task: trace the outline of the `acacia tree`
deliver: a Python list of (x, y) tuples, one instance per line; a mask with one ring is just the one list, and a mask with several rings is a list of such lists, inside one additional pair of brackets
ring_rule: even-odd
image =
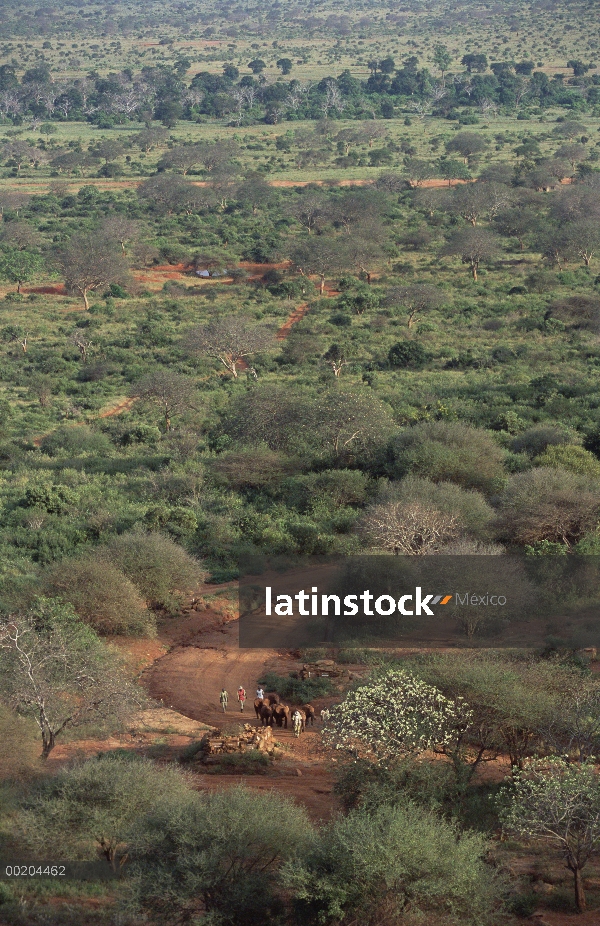
[(559, 234), (564, 242), (565, 253), (579, 257), (588, 268), (594, 256), (600, 249), (600, 229), (596, 218), (588, 218), (568, 223), (561, 230)]
[(499, 251), (498, 236), (486, 228), (474, 227), (457, 230), (442, 250), (442, 254), (449, 255), (460, 255), (463, 263), (469, 266), (474, 281), (478, 280), (478, 272), (481, 262), (494, 259)]
[(20, 140), (14, 140), (5, 143), (2, 152), (4, 159), (8, 161), (13, 161), (19, 173), (24, 163), (31, 163), (41, 156), (41, 152), (36, 148), (31, 146), (24, 141)]
[(516, 835), (545, 840), (561, 851), (567, 868), (573, 873), (575, 900), (578, 911), (583, 912), (587, 906), (581, 873), (591, 857), (600, 847), (600, 787), (593, 763), (569, 764), (560, 758), (534, 759), (522, 770), (514, 773), (513, 782), (504, 789), (503, 795), (509, 804), (501, 810), (505, 830)]
[(504, 184), (491, 181), (489, 182), (481, 182), (455, 187), (447, 201), (447, 208), (450, 213), (461, 217), (475, 227), (482, 216), (492, 217), (502, 208), (510, 204), (511, 194), (509, 187)]
[(181, 170), (182, 174), (186, 176), (190, 170), (202, 163), (205, 145), (201, 144), (188, 144), (175, 146), (163, 155), (158, 164), (159, 169), (163, 169), (168, 168)]
[(63, 275), (67, 292), (80, 295), (86, 309), (89, 309), (89, 294), (104, 286), (126, 283), (129, 278), (128, 265), (116, 240), (95, 232), (87, 232), (72, 237), (58, 253), (57, 260)]
[(0, 252), (0, 277), (17, 284), (17, 292), (20, 293), (22, 284), (31, 280), (40, 270), (43, 264), (41, 255), (31, 251), (14, 248), (10, 248)]
[(153, 812), (141, 817), (130, 838), (131, 882), (131, 900), (137, 907), (160, 921), (180, 924), (203, 920), (239, 926), (266, 923), (278, 899), (274, 896), (277, 872), (282, 863), (295, 858), (311, 839), (311, 826), (305, 811), (285, 797), (273, 801), (272, 796), (241, 787), (222, 792), (200, 794), (191, 791), (185, 801), (160, 800)]
[(540, 213), (533, 205), (522, 203), (518, 205), (503, 207), (494, 217), (494, 224), (497, 230), (504, 236), (516, 238), (519, 243), (520, 250), (524, 252), (525, 244), (525, 237), (540, 227)]
[(220, 320), (192, 329), (187, 336), (187, 346), (192, 353), (204, 354), (215, 358), (237, 379), (240, 364), (251, 355), (269, 350), (274, 344), (274, 331), (266, 326), (254, 326), (244, 317), (229, 316)]
[(172, 426), (172, 417), (193, 406), (193, 402), (195, 391), (193, 381), (188, 377), (176, 373), (168, 369), (157, 369), (140, 380), (131, 390), (131, 396), (136, 398), (145, 403), (156, 405), (161, 409), (166, 432), (170, 431)]
[(462, 156), (465, 164), (470, 161), (473, 156), (482, 152), (488, 147), (488, 142), (486, 138), (479, 133), (471, 132), (459, 132), (450, 140), (446, 144), (446, 152), (451, 153), (456, 152)]
[(388, 306), (405, 308), (408, 315), (408, 329), (412, 328), (415, 321), (425, 312), (439, 307), (445, 303), (445, 297), (443, 293), (438, 287), (428, 284), (413, 284), (413, 285), (393, 287), (388, 291), (385, 301)]
[(319, 278), (319, 294), (323, 295), (325, 288), (325, 279), (327, 274), (341, 270), (348, 263), (348, 242), (328, 236), (322, 236), (301, 242), (292, 252), (291, 258), (294, 264), (302, 274), (316, 274)]
[(46, 759), (54, 747), (57, 739), (66, 729), (77, 727), (93, 720), (118, 719), (145, 702), (143, 694), (125, 675), (112, 650), (98, 639), (95, 633), (78, 619), (70, 608), (53, 599), (39, 598), (29, 613), (4, 617), (0, 622), (0, 693), (17, 712), (32, 718), (37, 724), (42, 739), (42, 758)]
[(457, 741), (471, 721), (472, 715), (465, 701), (459, 697), (452, 699), (445, 697), (441, 692), (404, 670), (389, 670), (374, 680), (349, 692), (341, 703), (331, 708), (329, 718), (324, 726), (323, 737), (328, 745), (357, 757), (370, 758), (387, 765), (406, 755), (416, 755), (440, 746), (448, 747)]

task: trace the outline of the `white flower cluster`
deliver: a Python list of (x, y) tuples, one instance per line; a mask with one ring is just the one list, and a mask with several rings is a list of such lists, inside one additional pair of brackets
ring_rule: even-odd
[(472, 714), (464, 700), (460, 698), (453, 700), (445, 697), (441, 692), (405, 671), (391, 670), (376, 679), (350, 692), (340, 704), (331, 709), (330, 717), (324, 728), (323, 735), (325, 742), (337, 749), (349, 751), (355, 755), (368, 756), (384, 761), (408, 754), (414, 754), (442, 746), (451, 746), (471, 722)]

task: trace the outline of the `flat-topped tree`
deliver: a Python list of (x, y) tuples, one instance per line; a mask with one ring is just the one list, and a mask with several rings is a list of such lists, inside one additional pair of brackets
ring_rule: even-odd
[(193, 328), (188, 334), (187, 345), (190, 352), (209, 356), (218, 360), (234, 378), (237, 378), (240, 365), (251, 355), (269, 350), (274, 346), (274, 332), (270, 327), (252, 325), (246, 317), (229, 316), (211, 323)]
[(89, 310), (89, 294), (112, 283), (125, 284), (129, 278), (128, 266), (117, 240), (94, 231), (73, 236), (58, 253), (57, 262), (63, 274), (66, 289), (68, 293), (80, 295), (83, 300), (85, 308)]
[(461, 155), (466, 163), (475, 155), (484, 151), (488, 146), (488, 141), (480, 133), (472, 132), (460, 132), (446, 143), (446, 150), (449, 154), (455, 152)]

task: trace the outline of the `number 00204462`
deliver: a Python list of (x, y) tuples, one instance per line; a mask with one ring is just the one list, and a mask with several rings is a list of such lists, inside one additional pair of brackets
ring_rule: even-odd
[(1, 873), (5, 878), (28, 877), (66, 877), (66, 866), (62, 864), (44, 864), (42, 865), (11, 865), (3, 866)]

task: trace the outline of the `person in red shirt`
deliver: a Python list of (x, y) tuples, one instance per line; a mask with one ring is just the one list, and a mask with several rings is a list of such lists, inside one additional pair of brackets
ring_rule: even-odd
[(244, 703), (246, 699), (246, 693), (243, 687), (239, 685), (237, 692), (237, 698), (240, 705), (240, 711), (243, 712), (244, 708)]

